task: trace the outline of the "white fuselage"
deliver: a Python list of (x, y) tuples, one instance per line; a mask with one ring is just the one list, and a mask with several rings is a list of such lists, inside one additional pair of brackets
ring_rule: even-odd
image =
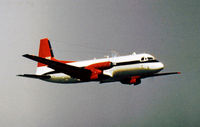
[[(111, 78), (106, 80), (109, 81), (113, 81), (111, 80), (119, 81), (124, 78), (126, 77), (137, 76), (156, 73), (160, 71), (164, 68), (164, 65), (160, 62), (156, 60), (153, 56), (149, 54), (144, 53), (142, 54), (136, 54), (124, 56), (115, 57), (98, 59), (88, 60), (75, 62), (69, 63), (66, 64), (78, 67), (86, 67), (92, 64), (110, 61), (113, 65), (113, 67), (105, 70), (103, 70), (103, 74), (108, 76)], [(51, 78), (46, 80), (46, 81), (64, 83), (69, 83), (80, 82), (80, 80), (79, 79), (71, 78), (72, 77), (63, 73), (55, 73), (53, 74), (48, 74), (52, 77)], [(39, 75), (41, 75), (45, 73), (53, 71), (53, 69), (46, 67), (48, 66), (44, 66), (42, 67), (38, 67), (37, 70), (36, 74)]]

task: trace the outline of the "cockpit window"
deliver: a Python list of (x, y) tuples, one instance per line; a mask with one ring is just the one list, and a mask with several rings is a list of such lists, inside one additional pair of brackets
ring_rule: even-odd
[(151, 61), (155, 59), (152, 57), (143, 57), (142, 56), (141, 61)]

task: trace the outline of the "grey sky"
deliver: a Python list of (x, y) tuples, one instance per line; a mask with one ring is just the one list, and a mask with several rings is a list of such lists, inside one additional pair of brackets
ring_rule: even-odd
[[(36, 0), (0, 0), (0, 21), (1, 61), (0, 102), (0, 126), (5, 127), (42, 127), (46, 126), (53, 127), (113, 127), (117, 126), (130, 127), (134, 126), (139, 127), (155, 126), (170, 127), (177, 127), (200, 126), (199, 119), (200, 114), (199, 101), (200, 93), (199, 78), (200, 68), (199, 70), (200, 58), (199, 54), (200, 40), (200, 4), (199, 0), (136, 0)], [(54, 84), (37, 80), (16, 77), (17, 74), (28, 73), (35, 73), (36, 63), (20, 56), (26, 53), (37, 54), (40, 38), (48, 37), (51, 41), (56, 58), (67, 60), (78, 60), (91, 59), (95, 57), (99, 58), (109, 54), (111, 50), (115, 50), (122, 55), (131, 53), (134, 51), (138, 53), (146, 52), (156, 56), (161, 61), (165, 64), (165, 71), (180, 71), (184, 74), (177, 76), (169, 76), (146, 79), (142, 80), (142, 84), (138, 86), (128, 86), (118, 83), (111, 83), (102, 85), (97, 83), (86, 83), (67, 85)]]

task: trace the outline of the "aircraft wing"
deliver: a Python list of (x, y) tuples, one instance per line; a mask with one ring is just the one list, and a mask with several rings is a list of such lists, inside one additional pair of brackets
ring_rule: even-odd
[(72, 76), (70, 77), (81, 79), (83, 81), (87, 81), (89, 78), (92, 72), (90, 70), (82, 68), (69, 65), (59, 62), (51, 60), (50, 60), (40, 57), (27, 54), (24, 54), (26, 55), (22, 55), (25, 57), (32, 60), (42, 63), (48, 66), (48, 67), (53, 69), (57, 72), (65, 73), (66, 74)]
[(30, 78), (43, 79), (47, 79), (52, 78), (50, 76), (46, 75), (42, 75), (28, 74), (24, 74), (22, 75), (16, 75), (18, 76)]
[(142, 75), (141, 78), (145, 78), (159, 76), (169, 75), (178, 74), (182, 74), (179, 72), (168, 72), (166, 73), (158, 73), (146, 75)]

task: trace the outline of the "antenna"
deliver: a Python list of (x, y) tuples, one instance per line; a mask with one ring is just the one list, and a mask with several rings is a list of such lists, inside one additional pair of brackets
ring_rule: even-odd
[(133, 52), (132, 55), (136, 55), (136, 52)]
[(119, 53), (117, 51), (113, 50), (111, 52), (111, 57), (115, 57), (119, 56)]
[(104, 55), (104, 57), (109, 58), (109, 56), (108, 55)]

